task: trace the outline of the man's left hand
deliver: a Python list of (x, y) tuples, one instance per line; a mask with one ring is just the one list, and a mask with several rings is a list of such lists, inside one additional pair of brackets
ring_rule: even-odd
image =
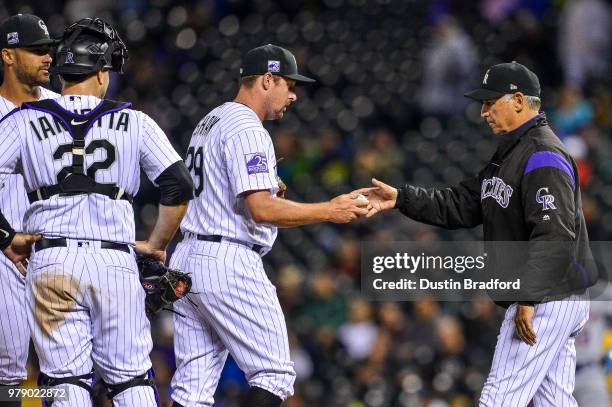
[(136, 241), (135, 248), (134, 246), (134, 251), (139, 254), (151, 257), (160, 262), (165, 264), (166, 258), (166, 251), (151, 244), (151, 242), (147, 240), (143, 241)]
[(516, 330), (517, 335), (522, 341), (531, 346), (535, 345), (536, 341), (536, 333), (533, 327), (533, 320), (535, 312), (535, 306), (526, 304), (517, 304), (515, 320)]

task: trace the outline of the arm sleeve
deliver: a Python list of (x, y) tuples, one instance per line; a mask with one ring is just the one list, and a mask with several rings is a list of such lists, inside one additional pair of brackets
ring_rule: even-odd
[(270, 190), (272, 195), (278, 191), (278, 184), (276, 180), (276, 160), (272, 142), (267, 132), (256, 130), (248, 130), (235, 135), (226, 141), (223, 153), (233, 194), (237, 196), (247, 191)]
[(396, 206), (404, 215), (416, 221), (449, 229), (466, 228), (474, 227), (482, 223), (482, 211), (480, 201), (480, 175), (462, 181), (456, 186), (445, 188), (423, 188), (409, 185), (399, 188)]
[(174, 206), (193, 199), (193, 182), (189, 172), (183, 161), (178, 161), (166, 169), (155, 179), (155, 183), (159, 186), (161, 195), (160, 204), (168, 206)]
[(140, 164), (148, 178), (154, 183), (161, 173), (173, 164), (182, 159), (172, 145), (165, 134), (157, 124), (150, 117), (141, 112), (143, 119), (143, 140), (140, 155)]
[(540, 293), (550, 293), (550, 286), (563, 287), (562, 281), (572, 277), (565, 274), (576, 268), (573, 265), (577, 234), (576, 227), (576, 211), (575, 190), (578, 186), (575, 168), (569, 159), (560, 153), (548, 151), (542, 151), (532, 154), (525, 167), (521, 185), (524, 219), (529, 235), (529, 243), (527, 249), (526, 275), (523, 281), (527, 295), (536, 302), (543, 299)]

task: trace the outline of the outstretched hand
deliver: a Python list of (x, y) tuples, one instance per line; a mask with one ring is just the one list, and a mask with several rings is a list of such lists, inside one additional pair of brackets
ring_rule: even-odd
[(363, 188), (353, 191), (353, 193), (359, 193), (365, 195), (368, 199), (371, 206), (366, 217), (369, 218), (380, 212), (392, 209), (395, 207), (398, 194), (398, 190), (397, 189), (374, 178), (372, 180), (373, 187)]

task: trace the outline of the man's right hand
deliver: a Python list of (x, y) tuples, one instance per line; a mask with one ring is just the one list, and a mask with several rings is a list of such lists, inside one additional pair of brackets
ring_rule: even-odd
[(371, 204), (371, 208), (365, 217), (369, 218), (380, 212), (392, 209), (395, 207), (398, 194), (398, 190), (397, 189), (374, 178), (372, 178), (373, 187), (368, 188), (364, 188), (354, 191), (354, 193), (360, 193), (366, 196)]
[(358, 199), (358, 192), (352, 192), (349, 194), (344, 194), (336, 197), (329, 201), (329, 210), (330, 216), (329, 221), (335, 223), (348, 223), (358, 218), (368, 214), (368, 208), (369, 204), (368, 200), (362, 199)]
[(10, 245), (3, 249), (3, 252), (7, 258), (13, 262), (22, 275), (26, 276), (27, 261), (31, 253), (32, 245), (36, 242), (42, 239), (42, 235), (35, 235), (24, 233), (16, 233), (13, 238)]

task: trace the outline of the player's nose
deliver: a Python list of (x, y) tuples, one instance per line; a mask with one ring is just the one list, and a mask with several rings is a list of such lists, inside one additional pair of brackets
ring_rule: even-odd
[(487, 104), (483, 103), (482, 105), (481, 112), (481, 117), (485, 118), (489, 113), (489, 106), (488, 108)]
[(295, 102), (297, 99), (297, 94), (294, 92), (290, 92), (289, 95), (289, 99), (291, 102)]

